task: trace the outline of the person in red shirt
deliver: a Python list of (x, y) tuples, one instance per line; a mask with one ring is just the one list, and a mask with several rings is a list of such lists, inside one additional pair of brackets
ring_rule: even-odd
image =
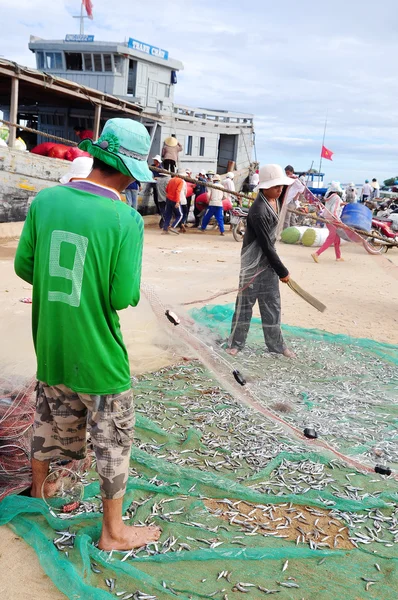
[(80, 126), (74, 126), (74, 131), (77, 137), (82, 141), (86, 139), (88, 139), (93, 140), (94, 136), (94, 135), (93, 131)]
[(163, 219), (164, 219), (163, 226), (163, 232), (161, 233), (167, 234), (171, 231), (173, 233), (178, 234), (178, 232), (170, 227), (170, 222), (174, 213), (175, 219), (182, 218), (182, 213), (180, 207), (180, 199), (184, 184), (184, 180), (177, 176), (173, 176), (167, 185), (166, 190), (166, 204)]

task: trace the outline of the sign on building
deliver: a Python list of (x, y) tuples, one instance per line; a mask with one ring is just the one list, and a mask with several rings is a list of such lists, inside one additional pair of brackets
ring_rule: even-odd
[(65, 41), (68, 42), (94, 42), (94, 35), (76, 34), (67, 34), (65, 37)]
[(130, 38), (128, 43), (128, 47), (134, 50), (137, 50), (157, 58), (162, 58), (160, 59), (168, 60), (168, 51), (161, 49), (139, 41), (132, 38)]

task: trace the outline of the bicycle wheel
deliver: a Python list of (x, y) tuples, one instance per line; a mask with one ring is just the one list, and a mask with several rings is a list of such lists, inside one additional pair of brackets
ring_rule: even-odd
[(246, 229), (246, 221), (243, 219), (239, 219), (238, 223), (236, 223), (233, 227), (232, 231), (234, 239), (238, 242), (242, 242)]

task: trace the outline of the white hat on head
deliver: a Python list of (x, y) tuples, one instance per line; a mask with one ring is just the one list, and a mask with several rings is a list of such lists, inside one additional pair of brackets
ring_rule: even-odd
[(70, 171), (60, 178), (60, 183), (63, 184), (69, 183), (73, 178), (85, 179), (89, 175), (92, 170), (93, 164), (93, 158), (91, 157), (82, 156), (74, 159), (71, 164)]
[(221, 181), (221, 179), (219, 175), (217, 174), (216, 173), (213, 177), (213, 181)]
[(336, 181), (332, 181), (330, 186), (329, 187), (328, 192), (337, 192), (342, 193), (343, 191), (340, 182)]
[(155, 155), (152, 159), (154, 162), (155, 160), (158, 161), (160, 164), (162, 161), (161, 157), (160, 155)]
[(286, 176), (284, 171), (280, 165), (274, 164), (267, 164), (260, 168), (259, 173), (259, 183), (255, 189), (255, 191), (262, 189), (268, 189), (275, 186), (279, 186), (290, 185), (294, 183), (295, 179)]
[(234, 179), (234, 173), (232, 172), (228, 172), (226, 175), (227, 178)]

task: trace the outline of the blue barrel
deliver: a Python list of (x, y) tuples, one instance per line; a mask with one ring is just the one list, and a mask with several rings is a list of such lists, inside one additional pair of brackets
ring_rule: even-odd
[(371, 230), (372, 222), (372, 211), (363, 204), (355, 203), (347, 204), (344, 208), (341, 215), (341, 221), (348, 226), (360, 229), (368, 232)]

